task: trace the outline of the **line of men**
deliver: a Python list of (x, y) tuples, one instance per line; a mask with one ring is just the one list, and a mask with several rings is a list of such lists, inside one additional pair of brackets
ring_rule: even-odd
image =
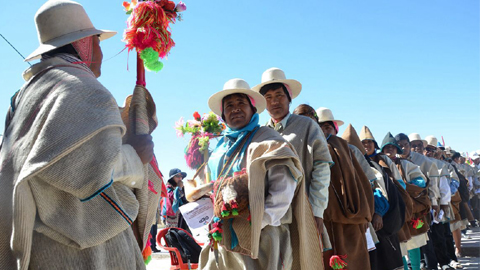
[(326, 108), (313, 109), (310, 105), (301, 104), (290, 114), (290, 104), (301, 92), (301, 82), (287, 78), (281, 69), (271, 68), (263, 73), (261, 83), (251, 89), (265, 96), (267, 110), (271, 118), (266, 125), (279, 132), (295, 149), (302, 163), (305, 175), (306, 187), (319, 233), (322, 235), (324, 247), (323, 254), (325, 269), (414, 269), (452, 269), (463, 268), (458, 262), (461, 251), (461, 230), (465, 230), (469, 220), (476, 226), (470, 205), (478, 206), (478, 195), (475, 191), (480, 187), (479, 177), (478, 155), (474, 156), (475, 166), (467, 165), (459, 153), (439, 145), (435, 136), (427, 136), (424, 141), (419, 134), (413, 133), (408, 136), (402, 133), (395, 136), (388, 133), (379, 145), (368, 127), (364, 126), (359, 135), (350, 124), (341, 137), (337, 136), (343, 121), (334, 118), (332, 111)]

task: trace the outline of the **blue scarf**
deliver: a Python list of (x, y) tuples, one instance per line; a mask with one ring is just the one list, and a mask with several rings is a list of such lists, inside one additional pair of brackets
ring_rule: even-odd
[[(259, 116), (256, 112), (252, 117), (249, 123), (244, 127), (238, 130), (234, 130), (228, 127), (224, 132), (223, 137), (219, 141), (216, 147), (210, 157), (208, 162), (208, 166), (210, 170), (211, 178), (214, 182), (218, 179), (219, 175), (218, 175), (223, 167), (226, 161), (238, 147), (241, 143), (243, 138), (250, 132), (259, 126)], [(243, 159), (246, 150), (253, 137), (257, 130), (255, 130), (244, 145), (239, 154), (239, 158), (235, 162), (233, 166), (232, 171), (233, 172), (241, 171), (241, 162)]]

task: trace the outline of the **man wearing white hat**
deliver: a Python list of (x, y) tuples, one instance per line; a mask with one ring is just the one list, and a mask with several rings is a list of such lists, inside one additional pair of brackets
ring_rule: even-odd
[(122, 144), (122, 137), (125, 131), (118, 107), (111, 93), (99, 83), (102, 54), (99, 42), (112, 36), (115, 32), (95, 29), (80, 3), (64, 0), (52, 0), (45, 3), (36, 14), (35, 19), (40, 45), (25, 61), (42, 59), (23, 73), (26, 83), (18, 93), (13, 96), (6, 123), (0, 155), (0, 269), (138, 269), (146, 269), (141, 252), (131, 227), (139, 211), (139, 203), (132, 189), (143, 186), (145, 176), (143, 168), (153, 157), (153, 143), (150, 135), (136, 137), (127, 144)]
[(319, 126), (311, 119), (306, 117), (290, 114), (290, 106), (291, 100), (295, 98), (300, 94), (302, 87), (299, 81), (291, 79), (287, 79), (283, 71), (278, 68), (271, 68), (262, 73), (262, 79), (260, 84), (251, 89), (260, 93), (265, 97), (267, 104), (267, 110), (272, 118), (266, 125), (276, 130), (288, 141), (294, 146), (300, 158), (305, 174), (306, 185), (305, 185), (317, 224), (317, 228), (319, 232), (323, 232), (323, 213), (327, 206), (328, 202), (328, 190), (330, 179), (330, 165), (332, 161), (325, 138)]
[[(210, 97), (208, 103), (211, 110), (224, 119), (227, 127), (210, 157), (207, 166), (211, 179), (216, 182), (213, 194), (215, 209), (223, 203), (221, 216), (217, 213), (213, 220), (211, 245), (205, 245), (200, 256), (200, 269), (265, 269), (269, 270), (284, 269), (291, 269), (295, 266), (305, 269), (323, 269), (322, 260), (317, 254), (321, 252), (319, 239), (311, 236), (316, 234), (314, 217), (310, 209), (304, 206), (309, 204), (305, 192), (303, 172), (299, 159), (292, 147), (281, 135), (269, 128), (258, 126), (259, 114), (265, 109), (265, 100), (260, 94), (251, 90), (247, 82), (240, 79), (233, 79), (224, 84), (224, 88)], [(236, 219), (233, 213), (233, 202), (239, 207), (244, 204), (243, 213), (239, 213)], [(228, 186), (220, 190), (222, 181), (232, 181)], [(242, 184), (244, 190), (238, 188)], [(204, 189), (199, 186), (197, 190)], [(247, 201), (246, 205), (241, 201)], [(223, 230), (217, 231), (223, 226)]]

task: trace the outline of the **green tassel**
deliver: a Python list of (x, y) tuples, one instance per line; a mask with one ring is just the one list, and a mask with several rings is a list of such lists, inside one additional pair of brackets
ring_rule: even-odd
[(233, 216), (237, 216), (239, 213), (238, 214), (238, 209), (234, 208), (236, 209), (232, 209), (232, 214)]
[(228, 217), (230, 214), (230, 212), (226, 210), (221, 212), (222, 217)]
[(216, 232), (212, 234), (213, 239), (216, 241), (221, 241), (222, 239), (222, 234), (218, 232)]
[(159, 61), (159, 53), (151, 48), (145, 48), (140, 54), (140, 58), (144, 61), (144, 65), (147, 70), (152, 71), (158, 72), (159, 71), (163, 68), (163, 63)]
[(146, 264), (144, 265), (147, 265), (151, 262), (152, 258), (152, 256), (148, 256), (144, 263)]

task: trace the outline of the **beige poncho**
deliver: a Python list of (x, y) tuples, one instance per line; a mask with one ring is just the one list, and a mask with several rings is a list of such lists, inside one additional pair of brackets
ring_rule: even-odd
[(58, 58), (51, 58), (31, 67), (24, 76), (28, 82), (20, 91), (9, 113), (10, 123), (5, 129), (0, 157), (0, 269), (66, 269), (73, 267), (80, 269), (145, 269), (143, 258), (130, 226), (137, 216), (140, 206), (131, 188), (140, 187), (144, 184), (143, 165), (131, 146), (122, 144), (122, 137), (125, 131), (116, 102), (108, 90), (101, 85), (90, 71), (78, 65), (73, 65)]
[[(254, 136), (247, 150), (246, 168), (249, 178), (249, 206), (251, 217), (251, 226), (246, 219), (236, 219), (233, 226), (237, 234), (239, 245), (233, 251), (226, 251), (232, 242), (227, 230), (225, 230), (219, 251), (221, 253), (218, 266), (215, 262), (214, 255), (206, 246), (201, 254), (200, 263), (205, 269), (267, 269), (267, 266), (262, 266), (262, 261), (273, 261), (279, 257), (271, 258), (271, 254), (289, 256), (289, 258), (280, 258), (284, 260), (293, 260), (291, 269), (308, 269), (323, 270), (323, 265), (321, 255), (321, 246), (315, 224), (313, 214), (304, 189), (303, 171), (297, 156), (289, 144), (275, 131), (265, 127), (261, 127)], [(267, 171), (275, 166), (286, 166), (294, 178), (298, 181), (297, 189), (292, 202), (292, 223), (279, 226), (268, 226), (262, 229), (261, 225), (265, 207), (266, 181)], [(280, 244), (289, 238), (291, 242), (284, 245)], [(268, 265), (268, 269), (277, 269), (275, 265)], [(265, 235), (269, 241), (261, 241)], [(291, 247), (290, 251), (286, 248)], [(252, 261), (254, 259), (259, 262)]]

